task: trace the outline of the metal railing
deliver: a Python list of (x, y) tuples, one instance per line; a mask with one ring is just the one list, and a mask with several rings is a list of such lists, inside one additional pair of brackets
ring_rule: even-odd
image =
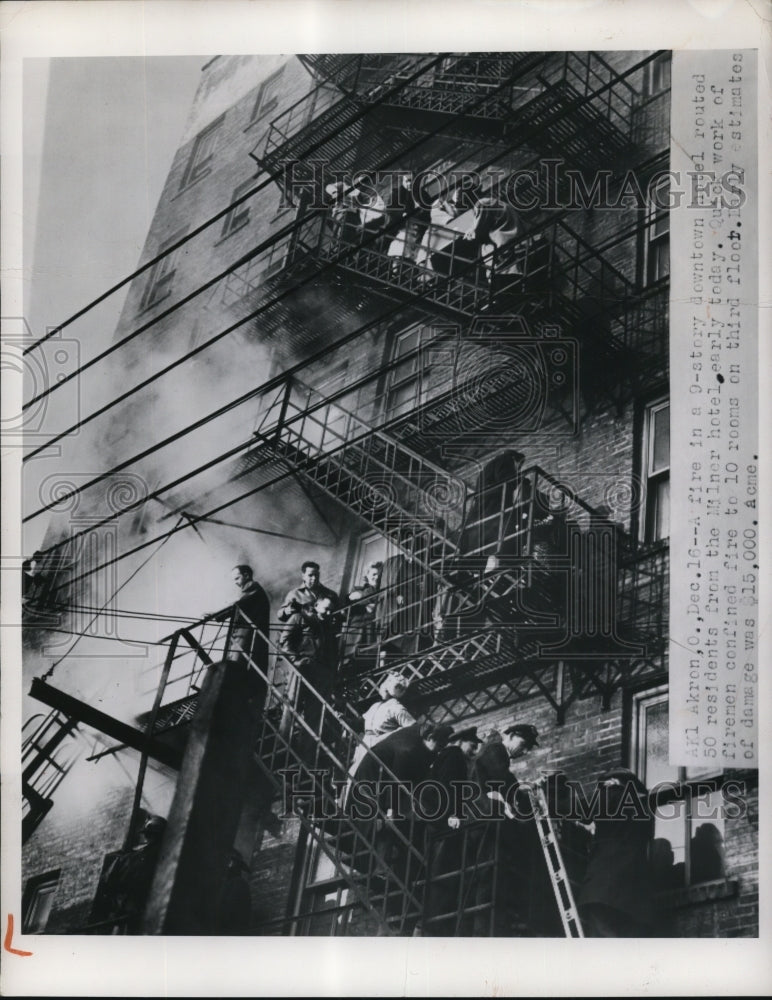
[[(325, 76), (358, 101), (464, 118), (511, 120), (510, 127), (556, 121), (569, 111), (576, 114), (581, 129), (601, 125), (600, 141), (618, 148), (629, 142), (633, 114), (640, 94), (627, 78), (639, 72), (639, 66), (621, 73), (615, 70), (597, 52), (567, 53), (560, 57), (543, 53), (513, 52), (448, 56), (415, 75), (415, 61), (401, 66), (396, 57), (362, 58), (357, 64), (329, 56), (327, 64), (320, 60), (319, 69), (325, 67)], [(293, 137), (290, 130), (280, 116), (273, 148)], [(327, 123), (322, 119), (319, 124), (323, 130)], [(303, 116), (295, 111), (295, 122)], [(580, 136), (571, 133), (575, 143)], [(549, 143), (549, 135), (541, 133)]]
[(55, 710), (46, 715), (38, 714), (32, 716), (25, 721), (22, 728), (22, 838), (25, 842), (53, 805), (53, 795), (81, 754), (81, 749), (77, 740), (77, 721)]
[(622, 557), (619, 568), (619, 597), (618, 616), (620, 624), (626, 635), (641, 639), (652, 645), (662, 645), (667, 638), (669, 627), (669, 543), (667, 539), (643, 547)]
[[(362, 908), (373, 914), (387, 933), (400, 932), (420, 917), (422, 903), (418, 878), (424, 864), (417, 820), (405, 801), (405, 817), (393, 819), (380, 801), (374, 802), (371, 816), (360, 819), (344, 801), (351, 761), (357, 748), (375, 762), (375, 784), (401, 789), (400, 779), (379, 761), (333, 705), (325, 685), (313, 684), (295, 664), (295, 657), (280, 648), (252, 622), (238, 606), (234, 607), (229, 628), (250, 629), (267, 645), (280, 664), (285, 684), (276, 683), (275, 672), (262, 669), (245, 649), (230, 650), (265, 687), (267, 694), (254, 745), (257, 762), (284, 796), (289, 810), (299, 817), (312, 841), (328, 856)], [(185, 681), (195, 671), (185, 670), (176, 678), (170, 668), (182, 639), (189, 643), (190, 628), (171, 635), (166, 668), (155, 696), (162, 705), (165, 689), (179, 680)], [(210, 649), (197, 642), (190, 650), (200, 661), (197, 673), (207, 668)], [(206, 620), (197, 625), (206, 628)]]
[[(259, 159), (267, 169), (275, 169), (280, 163), (304, 159), (314, 155), (319, 156), (323, 149), (329, 162), (343, 167), (340, 157), (347, 148), (346, 135), (348, 130), (361, 128), (367, 105), (348, 96), (342, 97), (324, 84), (305, 95), (271, 121)], [(378, 83), (372, 93), (372, 99), (381, 102), (392, 96), (411, 81), (432, 70), (440, 61), (440, 57), (432, 55), (420, 57), (412, 56), (393, 59), (393, 68), (387, 84)], [(358, 68), (351, 66), (358, 78), (361, 74), (361, 62)]]

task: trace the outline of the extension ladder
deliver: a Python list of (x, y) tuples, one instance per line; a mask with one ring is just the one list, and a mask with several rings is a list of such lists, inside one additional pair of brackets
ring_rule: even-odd
[(584, 935), (571, 887), (548, 808), (543, 784), (537, 783), (530, 787), (529, 792), (535, 822), (566, 937), (583, 938)]

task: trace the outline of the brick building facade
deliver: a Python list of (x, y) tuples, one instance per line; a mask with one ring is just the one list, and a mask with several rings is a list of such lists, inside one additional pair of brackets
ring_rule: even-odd
[[(657, 934), (679, 936), (755, 936), (758, 932), (758, 814), (756, 772), (690, 773), (667, 763), (668, 477), (668, 274), (669, 53), (629, 52), (395, 56), (218, 57), (206, 63), (183, 142), (174, 160), (116, 331), (112, 370), (118, 398), (99, 432), (99, 454), (108, 484), (128, 455), (142, 483), (137, 496), (110, 509), (97, 483), (82, 488), (81, 501), (94, 518), (116, 512), (123, 574), (140, 565), (153, 538), (174, 530), (157, 606), (190, 590), (188, 618), (155, 668), (125, 661), (124, 690), (110, 711), (136, 735), (103, 729), (146, 776), (144, 797), (132, 810), (130, 780), (99, 781), (84, 799), (99, 821), (56, 802), (31, 823), (24, 849), (25, 911), (48, 933), (77, 933), (89, 924), (106, 854), (120, 850), (140, 808), (169, 820), (145, 921), (148, 933), (207, 933), (217, 929), (181, 916), (192, 870), (213, 869), (210, 899), (218, 895), (231, 845), (248, 868), (251, 934), (412, 933), (420, 919), (427, 882), (419, 849), (412, 886), (400, 868), (356, 867), (337, 818), (318, 821), (307, 805), (280, 824), (275, 813), (281, 770), (309, 771), (298, 744), (310, 724), (316, 756), (344, 780), (358, 720), (391, 670), (411, 681), (404, 700), (415, 716), (487, 734), (515, 720), (537, 726), (540, 745), (512, 770), (522, 781), (560, 771), (589, 792), (603, 772), (625, 765), (648, 785), (658, 815), (653, 837), (669, 860), (657, 872)], [(344, 596), (356, 588), (369, 561), (402, 558), (419, 567), (398, 642), (379, 637), (368, 653), (339, 665), (335, 689), (321, 697), (327, 730), (307, 705), (320, 694), (281, 650), (277, 611), (306, 558), (322, 564), (322, 581)], [(270, 655), (265, 709), (253, 719), (256, 751), (234, 764), (218, 741), (218, 711), (249, 699), (235, 671), (222, 673), (232, 631), (215, 619), (195, 621), (207, 609), (207, 583), (236, 563), (251, 563), (271, 602)], [(58, 514), (44, 552), (58, 604), (85, 604), (109, 558), (54, 560), (71, 543), (72, 521)], [(711, 822), (720, 847), (711, 869), (699, 869), (695, 832)], [(48, 690), (48, 704), (89, 732), (97, 722)], [(206, 556), (180, 541), (184, 519), (217, 550)], [(98, 670), (78, 678), (81, 704), (96, 700)], [(463, 238), (489, 211), (497, 214), (485, 237)], [(412, 208), (393, 201), (404, 175), (411, 177)], [(222, 830), (206, 826), (214, 795), (222, 807)], [(440, 201), (451, 199), (455, 177), (462, 195), (439, 223)], [(74, 784), (96, 765), (77, 760), (66, 780)], [(187, 560), (209, 560), (176, 590)], [(511, 471), (491, 480), (496, 460)], [(39, 739), (31, 749), (55, 760)], [(514, 922), (509, 933), (535, 933)]]

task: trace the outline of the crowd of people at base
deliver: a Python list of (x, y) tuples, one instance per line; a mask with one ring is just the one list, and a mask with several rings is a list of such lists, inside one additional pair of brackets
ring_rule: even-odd
[[(417, 265), (427, 282), (437, 275), (448, 277), (469, 273), (476, 261), (482, 264), (488, 284), (492, 282), (494, 260), (524, 232), (520, 214), (492, 185), (486, 192), (478, 185), (468, 183), (470, 178), (442, 180), (435, 198), (428, 198), (411, 171), (396, 175), (385, 198), (366, 173), (356, 174), (351, 181), (338, 180), (327, 185), (325, 191), (329, 204), (329, 223), (332, 245), (361, 244), (386, 255), (390, 259), (392, 275), (398, 275), (402, 261)], [(515, 273), (518, 265), (512, 260), (506, 267)]]
[[(353, 762), (346, 809), (353, 822), (369, 831), (363, 858), (353, 857), (353, 865), (372, 871), (372, 852), (366, 850), (371, 842), (379, 863), (398, 876), (409, 874), (407, 840), (420, 843), (426, 858), (426, 897), (422, 922), (413, 931), (428, 936), (560, 936), (563, 928), (542, 846), (534, 822), (531, 786), (520, 783), (509, 765), (539, 746), (537, 730), (532, 725), (513, 722), (480, 738), (476, 726), (453, 727), (416, 722), (400, 702), (406, 685), (392, 676), (384, 682), (381, 702), (368, 711), (368, 750)], [(573, 843), (582, 846), (567, 863), (570, 877), (576, 878), (576, 902), (586, 936), (643, 937), (653, 934), (656, 922), (650, 861), (653, 820), (645, 787), (631, 770), (617, 767), (599, 776), (604, 808), (592, 818), (593, 826), (564, 818), (558, 823), (571, 826)], [(369, 819), (369, 800), (355, 795), (358, 782), (384, 789), (381, 806), (387, 821)], [(542, 783), (547, 799), (554, 804), (561, 793), (559, 784)], [(394, 800), (393, 778), (404, 785), (405, 792)]]

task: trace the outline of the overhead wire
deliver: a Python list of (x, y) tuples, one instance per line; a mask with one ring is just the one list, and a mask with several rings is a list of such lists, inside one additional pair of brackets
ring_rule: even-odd
[[(342, 345), (359, 336), (367, 329), (385, 322), (393, 313), (397, 313), (429, 295), (428, 289), (424, 294), (414, 296), (413, 300), (406, 305), (401, 303), (377, 319), (354, 331), (334, 344), (326, 347), (312, 356), (300, 362), (280, 375), (222, 407), (167, 439), (124, 462), (62, 498), (58, 498), (56, 502), (40, 509), (27, 517), (29, 519), (85, 490), (97, 482), (156, 451), (224, 414), (234, 407), (241, 405), (250, 398), (276, 387), (290, 375), (326, 355), (332, 350), (339, 349)], [(215, 508), (200, 517), (205, 517), (231, 506), (292, 474), (291, 470), (250, 491)], [(92, 569), (76, 579), (81, 579), (117, 561), (143, 549), (161, 538), (166, 538), (180, 529), (177, 525), (167, 534), (133, 548), (120, 556)], [(181, 480), (176, 480), (173, 484), (168, 484), (142, 500), (122, 509), (104, 521), (111, 520), (127, 512), (149, 499), (178, 485)], [(200, 467), (184, 478), (189, 478), (222, 461), (248, 446), (247, 442), (231, 450), (204, 466)], [(489, 164), (499, 158), (502, 152), (498, 149), (496, 155), (489, 160)], [(51, 550), (67, 543), (68, 539), (51, 547)]]
[[(23, 411), (57, 390), (77, 375), (116, 351), (196, 297), (227, 275), (292, 233), (297, 224), (294, 220), (266, 239), (219, 274), (205, 283), (142, 326), (115, 342), (94, 358), (29, 400), (22, 408)], [(150, 266), (172, 253), (190, 239), (198, 235), (210, 225), (236, 206), (277, 181), (281, 173), (265, 171), (270, 174), (261, 184), (232, 202), (196, 230), (171, 246), (152, 261), (114, 287), (113, 291), (134, 279)], [(384, 102), (415, 78), (428, 71), (438, 60), (435, 59), (395, 87), (389, 90), (346, 123), (346, 128)], [(329, 139), (323, 138), (303, 152), (306, 158)], [(70, 323), (72, 318), (53, 330), (36, 343), (41, 343)], [(323, 206), (309, 213), (305, 219), (323, 215), (326, 211)], [(425, 142), (436, 133), (431, 133), (417, 140), (408, 150)], [(93, 306), (86, 306), (79, 315), (88, 311)], [(244, 323), (255, 316), (250, 316), (240, 322)], [(208, 347), (211, 341), (202, 346)], [(28, 350), (35, 349), (32, 344)]]
[[(272, 174), (257, 187), (234, 199), (230, 203), (191, 232), (186, 234), (140, 267), (57, 326), (51, 329), (23, 350), (23, 355), (29, 354), (116, 292), (184, 245), (223, 217), (230, 211), (272, 183), (276, 178)], [(372, 107), (382, 103), (409, 82), (446, 58), (446, 54), (439, 54), (434, 60), (423, 66), (411, 77), (407, 77), (396, 87), (386, 91), (380, 98), (365, 107), (348, 125), (370, 113)], [(328, 139), (323, 139), (306, 152), (313, 152)], [(309, 95), (319, 88), (317, 87), (310, 90)]]
[[(279, 384), (289, 375), (321, 359), (402, 311), (427, 297), (430, 293), (428, 289), (423, 294), (413, 296), (412, 302), (398, 303), (375, 319), (363, 325), (285, 371), (178, 432), (98, 476), (74, 490), (39, 508), (24, 518), (25, 522), (70, 499), (106, 478), (153, 453), (253, 398)], [(48, 440), (26, 455), (25, 460), (31, 458), (127, 398), (239, 327), (284, 298), (295, 294), (307, 281), (314, 280), (327, 270), (334, 270), (350, 255), (355, 254), (359, 246), (352, 246), (307, 279), (291, 286), (278, 296), (197, 347), (147, 379), (64, 431)], [(436, 133), (429, 133), (395, 155), (393, 159), (400, 158), (432, 138)], [(484, 170), (500, 157), (502, 151), (498, 150), (487, 162), (478, 166)], [(471, 107), (490, 99), (491, 94), (486, 94), (469, 106)], [(512, 81), (506, 80), (497, 90), (506, 86)], [(491, 145), (487, 142), (481, 142), (483, 148)], [(444, 130), (441, 125), (435, 132)], [(294, 229), (297, 224), (291, 224), (290, 229)], [(375, 242), (376, 235), (368, 242)]]
[[(117, 405), (215, 344), (245, 324), (252, 321), (288, 297), (294, 296), (299, 289), (316, 281), (321, 275), (334, 270), (359, 248), (350, 247), (307, 277), (295, 283), (242, 318), (201, 343), (122, 394), (115, 397), (98, 409), (42, 443), (25, 455), (24, 461), (31, 459)], [(302, 220), (292, 222), (219, 274), (209, 280), (143, 326), (116, 342), (91, 361), (33, 398), (25, 405), (29, 406), (46, 396), (87, 368), (101, 360), (165, 318), (239, 267), (295, 231), (301, 223), (305, 224), (316, 217), (323, 217), (327, 212), (327, 208), (317, 208), (306, 214)], [(421, 135), (414, 143), (403, 148), (383, 165), (379, 170), (410, 153), (445, 130), (442, 125), (433, 131)], [(468, 111), (490, 99), (491, 92), (469, 105)], [(497, 91), (509, 85), (513, 81), (509, 79), (497, 87)], [(482, 170), (498, 157), (494, 156), (488, 163), (480, 165)], [(483, 141), (482, 146), (491, 144)]]

